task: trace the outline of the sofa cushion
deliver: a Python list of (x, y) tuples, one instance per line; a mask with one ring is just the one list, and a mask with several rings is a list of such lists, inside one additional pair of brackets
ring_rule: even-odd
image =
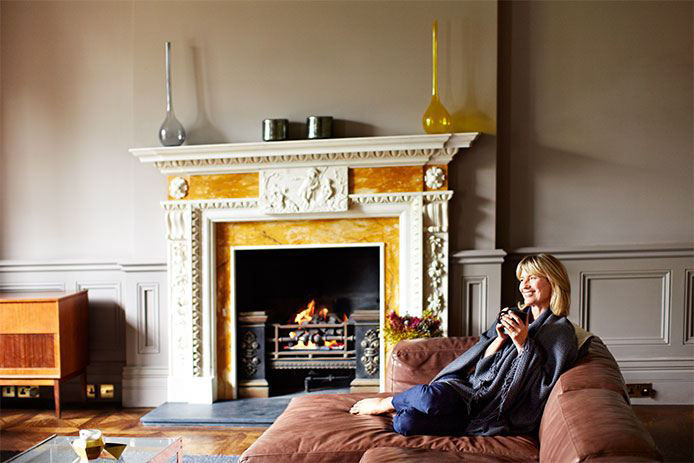
[(627, 458), (635, 457), (637, 461), (660, 461), (661, 457), (652, 438), (640, 422), (629, 405), (618, 392), (606, 389), (583, 389), (556, 394), (552, 392), (545, 409), (540, 426), (540, 461), (576, 462), (598, 458), (615, 461), (627, 461)]
[[(324, 394), (302, 396), (293, 399), (285, 411), (241, 457), (240, 462), (251, 463), (290, 462), (295, 463), (358, 462), (367, 450), (374, 447), (390, 447), (430, 449), (482, 457), (497, 457), (509, 461), (536, 461), (538, 457), (537, 441), (531, 437), (521, 436), (477, 437), (403, 436), (393, 432), (391, 416), (368, 416), (350, 415), (349, 410), (356, 401), (374, 394)], [(390, 394), (379, 394), (384, 397)]]
[(614, 358), (602, 341), (598, 337), (593, 337), (587, 355), (572, 368), (561, 375), (551, 394), (557, 394), (589, 388), (611, 390), (621, 395), (625, 401), (629, 402), (627, 390), (618, 366)]
[(469, 455), (435, 450), (387, 447), (379, 447), (367, 450), (362, 457), (359, 463), (459, 463), (464, 462), (487, 463), (495, 463), (518, 460), (510, 460), (497, 456), (485, 456), (477, 454)]
[(427, 383), (444, 367), (476, 343), (480, 339), (476, 337), (460, 337), (454, 338), (442, 337), (440, 338), (427, 338), (401, 341), (394, 348), (389, 360), (387, 371), (385, 390), (391, 392), (401, 392), (415, 385)]

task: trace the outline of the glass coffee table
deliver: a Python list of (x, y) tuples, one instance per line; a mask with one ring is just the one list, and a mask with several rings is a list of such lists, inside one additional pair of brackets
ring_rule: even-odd
[[(110, 458), (99, 458), (87, 461), (91, 463), (112, 463), (116, 462), (129, 463), (183, 463), (182, 446), (182, 438), (114, 437), (104, 437), (105, 444), (115, 443), (128, 445), (118, 460)], [(71, 442), (78, 438), (74, 436), (60, 436), (54, 435), (10, 459), (6, 463), (27, 463), (31, 462), (42, 463), (80, 463), (80, 458), (72, 448)]]

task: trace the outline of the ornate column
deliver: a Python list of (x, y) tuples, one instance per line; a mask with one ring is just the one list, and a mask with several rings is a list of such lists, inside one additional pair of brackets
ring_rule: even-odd
[(165, 204), (167, 233), (167, 255), (168, 283), (170, 307), (169, 375), (167, 400), (174, 402), (188, 402), (187, 386), (193, 373), (192, 338), (192, 268), (190, 234), (191, 208), (188, 204)]
[(424, 221), (424, 238), (425, 242), (424, 257), (426, 265), (424, 276), (425, 282), (425, 293), (424, 310), (441, 315), (445, 332), (447, 332), (448, 320), (449, 243), (448, 222), (448, 204), (453, 195), (453, 191), (439, 191), (425, 194)]

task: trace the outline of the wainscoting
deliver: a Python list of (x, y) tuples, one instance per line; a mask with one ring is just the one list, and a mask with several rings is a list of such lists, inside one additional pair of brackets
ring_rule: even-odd
[(653, 246), (576, 249), (554, 249), (522, 248), (507, 254), (502, 250), (458, 252), (452, 256), (452, 314), (459, 314), (449, 327), (451, 334), (477, 334), (491, 323), (499, 306), (514, 303), (519, 297), (516, 293), (515, 266), (524, 255), (547, 252), (558, 257), (567, 267), (572, 288), (570, 319), (603, 339), (617, 360), (627, 383), (652, 383), (656, 394), (654, 398), (633, 398), (634, 404), (694, 404), (694, 387), (694, 249), (691, 245), (669, 246)]
[[(451, 336), (476, 335), (491, 323), (501, 305), (516, 301), (514, 267), (522, 256), (538, 252), (550, 252), (560, 258), (567, 267), (572, 285), (571, 319), (602, 338), (615, 356), (627, 383), (652, 383), (656, 397), (633, 399), (634, 404), (692, 404), (694, 384), (694, 248), (690, 246), (664, 248), (652, 246), (585, 250), (565, 249), (520, 249), (508, 254), (502, 250), (457, 252), (451, 258), (451, 307), (448, 329)], [(22, 262), (0, 261), (0, 291), (47, 291), (88, 289), (90, 304), (90, 364), (88, 368), (88, 381), (95, 384), (111, 383), (116, 386), (116, 401), (122, 400), (124, 406), (156, 406), (166, 401), (169, 335), (166, 282), (167, 272), (164, 262)], [(66, 384), (65, 394), (78, 397), (78, 382)]]
[[(88, 384), (113, 384), (115, 388), (114, 402), (122, 401), (124, 406), (157, 406), (166, 400), (168, 321), (166, 294), (166, 266), (164, 262), (141, 262), (68, 261), (34, 262), (0, 261), (0, 292), (31, 292), (88, 290), (89, 304), (89, 365), (87, 371)], [(79, 397), (79, 381), (69, 381), (64, 389), (64, 396), (68, 401)]]

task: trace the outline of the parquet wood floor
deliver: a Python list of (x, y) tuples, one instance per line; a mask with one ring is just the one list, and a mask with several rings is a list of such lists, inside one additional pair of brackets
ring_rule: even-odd
[[(51, 408), (41, 410), (31, 409), (0, 409), (0, 450), (24, 450), (53, 434), (76, 436), (80, 428), (99, 428), (108, 436), (120, 436), (183, 437), (184, 451), (187, 455), (239, 455), (261, 435), (265, 428), (191, 427), (144, 427), (139, 422), (140, 417), (152, 409), (107, 409), (66, 409), (60, 420), (55, 417)], [(634, 411), (653, 437), (667, 462), (694, 462), (694, 407), (682, 405), (669, 405), (656, 406), (634, 405)]]
[(92, 428), (101, 429), (106, 436), (123, 437), (183, 437), (184, 454), (189, 455), (239, 455), (255, 441), (263, 432), (264, 428), (191, 427), (143, 427), (139, 422), (140, 417), (152, 409), (143, 408), (135, 409), (68, 409), (64, 410), (60, 419), (55, 417), (53, 410), (40, 410), (6, 409), (0, 410), (0, 450), (24, 450), (53, 434), (75, 436), (79, 435), (79, 429)]
[(632, 405), (635, 413), (644, 425), (655, 441), (664, 458), (665, 462), (683, 462), (687, 463), (694, 462), (694, 406), (688, 405)]

